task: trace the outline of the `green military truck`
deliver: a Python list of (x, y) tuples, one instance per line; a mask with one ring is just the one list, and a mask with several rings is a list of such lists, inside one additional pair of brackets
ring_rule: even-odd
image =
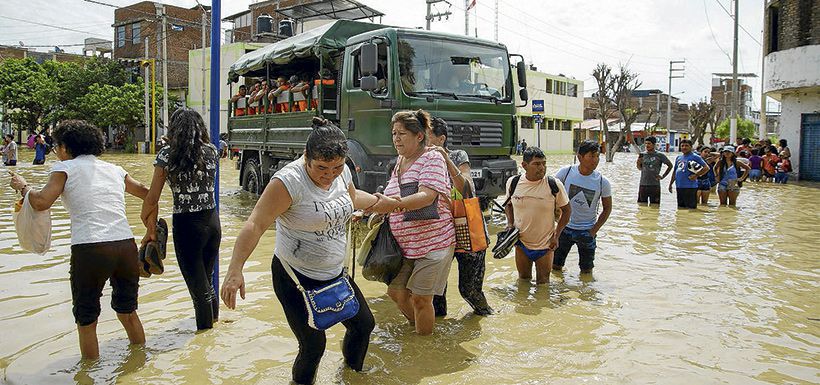
[[(449, 124), (448, 148), (465, 150), (471, 158), (471, 174), (484, 207), (494, 198), (503, 194), (506, 179), (517, 173), (517, 165), (511, 158), (517, 138), (514, 116), (517, 101), (527, 101), (523, 57), (508, 54), (504, 45), (471, 37), (343, 20), (339, 20), (246, 54), (230, 67), (231, 96), (241, 76), (249, 89), (258, 81), (296, 76), (311, 86), (307, 91), (280, 94), (276, 100), (263, 99), (254, 102), (241, 97), (229, 107), (228, 140), (232, 149), (239, 151), (240, 184), (244, 190), (259, 194), (274, 173), (302, 154), (313, 116), (319, 115), (335, 123), (346, 132), (350, 151), (347, 161), (358, 187), (371, 192), (386, 183), (391, 164), (396, 155), (391, 139), (390, 120), (396, 111), (423, 109)], [(510, 55), (521, 58), (515, 67), (510, 65)], [(514, 86), (513, 67), (518, 75)]]

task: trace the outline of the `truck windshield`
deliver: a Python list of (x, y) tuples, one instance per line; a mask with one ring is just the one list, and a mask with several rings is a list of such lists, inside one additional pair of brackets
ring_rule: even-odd
[(501, 48), (455, 41), (437, 40), (412, 36), (406, 36), (398, 39), (399, 68), (402, 88), (407, 95), (421, 95), (462, 100), (474, 98), (503, 101), (510, 101), (511, 97), (510, 87), (511, 81), (509, 64), (506, 51)]

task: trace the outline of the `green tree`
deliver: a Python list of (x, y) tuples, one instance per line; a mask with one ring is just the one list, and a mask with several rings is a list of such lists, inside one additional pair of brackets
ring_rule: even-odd
[(10, 59), (0, 62), (0, 102), (7, 108), (9, 121), (28, 131), (33, 131), (44, 116), (52, 107), (57, 86), (40, 65), (27, 57), (26, 59)]
[(116, 131), (116, 136), (126, 147), (126, 151), (135, 151), (132, 145), (126, 145), (134, 142), (134, 127), (142, 124), (143, 116), (143, 87), (141, 82), (134, 84), (125, 84), (119, 87), (107, 84), (94, 84), (89, 87), (88, 92), (78, 99), (78, 107), (88, 121), (102, 128), (110, 127)]
[[(751, 120), (739, 119), (737, 125), (737, 138), (752, 138), (756, 137), (756, 129), (754, 124)], [(728, 139), (730, 136), (730, 126), (729, 119), (725, 119), (716, 127), (715, 134), (717, 138)]]

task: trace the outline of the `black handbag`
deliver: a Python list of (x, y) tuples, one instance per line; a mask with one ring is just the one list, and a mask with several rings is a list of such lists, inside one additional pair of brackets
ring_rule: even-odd
[(401, 250), (397, 242), (390, 229), (389, 222), (386, 217), (381, 224), (378, 233), (371, 243), (371, 247), (364, 262), (362, 270), (362, 275), (368, 280), (381, 282), (388, 284), (395, 278), (401, 268), (403, 262), (403, 258)]
[[(438, 194), (431, 204), (427, 206), (418, 209), (405, 211), (404, 214), (404, 221), (412, 221), (438, 219), (440, 218), (437, 207), (439, 197)], [(401, 197), (409, 196), (418, 193), (419, 185), (417, 181), (404, 183), (401, 182), (401, 174), (399, 170), (401, 166), (401, 156), (396, 165), (396, 171)]]

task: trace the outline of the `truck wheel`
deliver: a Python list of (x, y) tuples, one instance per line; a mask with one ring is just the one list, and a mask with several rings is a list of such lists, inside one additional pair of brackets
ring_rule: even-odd
[(255, 159), (248, 159), (245, 163), (242, 177), (244, 190), (256, 195), (260, 195), (262, 193), (261, 178), (261, 172), (258, 163)]

